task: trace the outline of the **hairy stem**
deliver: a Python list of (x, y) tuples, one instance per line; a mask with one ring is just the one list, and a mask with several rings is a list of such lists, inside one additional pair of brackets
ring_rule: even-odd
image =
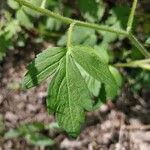
[(72, 22), (74, 23), (71, 23), (68, 30), (67, 39), (67, 48), (69, 49), (70, 48), (72, 44), (71, 45), (72, 39), (72, 34), (74, 26), (76, 23), (77, 22)]
[(131, 13), (130, 13), (127, 25), (127, 32), (131, 32), (133, 24), (134, 17), (137, 4), (138, 0), (133, 0), (133, 4), (131, 9)]
[(125, 63), (119, 63), (113, 65), (117, 67), (122, 67), (135, 68), (140, 68), (148, 70), (150, 70), (150, 59), (146, 59), (142, 60), (133, 61)]
[(129, 33), (129, 36), (128, 36), (133, 45), (140, 51), (145, 58), (150, 58), (150, 54), (143, 46), (132, 33)]
[(48, 0), (43, 0), (41, 4), (41, 8), (45, 8), (46, 4), (46, 1)]
[(19, 5), (23, 5), (42, 14), (46, 15), (50, 17), (52, 17), (59, 20), (63, 22), (63, 23), (70, 24), (74, 22), (76, 22), (76, 26), (77, 25), (90, 28), (103, 31), (115, 33), (125, 35), (127, 35), (126, 31), (122, 30), (114, 29), (113, 28), (100, 25), (92, 23), (85, 22), (77, 20), (76, 20), (62, 16), (62, 15), (55, 13), (49, 10), (38, 7), (24, 0), (14, 0), (19, 3), (21, 4)]
[[(127, 36), (131, 41), (133, 45), (135, 45), (139, 50), (146, 58), (150, 58), (150, 54), (149, 53), (142, 45), (137, 39), (137, 38), (133, 36), (130, 32), (132, 27), (133, 21), (134, 16), (137, 3), (137, 0), (134, 0), (133, 3), (133, 4), (129, 18), (128, 24), (128, 28), (127, 31), (122, 30), (114, 28), (108, 27), (101, 25), (96, 24), (72, 19), (67, 17), (61, 16), (63, 15), (58, 14), (46, 9), (33, 5), (30, 3), (24, 0), (14, 0), (17, 2), (21, 5), (23, 5), (42, 14), (56, 19), (62, 21), (62, 22), (70, 25), (71, 24), (75, 22), (76, 22), (76, 25), (93, 29), (103, 31), (119, 34)], [(46, 1), (44, 0), (43, 0), (44, 2)]]

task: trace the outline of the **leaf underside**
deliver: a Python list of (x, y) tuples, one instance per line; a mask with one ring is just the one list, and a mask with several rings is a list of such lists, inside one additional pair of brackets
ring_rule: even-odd
[(32, 87), (35, 86), (39, 85), (41, 82), (47, 78), (55, 71), (59, 64), (60, 59), (65, 55), (66, 51), (64, 48), (54, 47), (55, 48), (51, 48), (44, 51), (38, 55), (37, 56), (27, 67), (28, 71), (25, 76), (22, 85), (24, 86), (22, 87), (27, 89)]
[(79, 134), (80, 130), (81, 123), (83, 123), (85, 115), (84, 110), (91, 110), (92, 108), (92, 103), (90, 94), (86, 84), (85, 83), (79, 71), (70, 55), (67, 55), (62, 61), (60, 64), (59, 69), (55, 76), (51, 82), (48, 92), (48, 98), (47, 100), (48, 108), (50, 112), (54, 112), (56, 115), (57, 120), (60, 126), (66, 130), (71, 136), (75, 137)]
[(75, 60), (81, 65), (83, 69), (87, 72), (93, 77), (99, 81), (105, 84), (106, 94), (107, 94), (107, 98), (112, 98), (117, 95), (118, 87), (115, 80), (110, 71), (107, 64), (100, 60), (100, 58), (94, 49), (93, 49), (89, 47), (77, 46), (73, 46), (75, 47), (72, 47), (71, 53)]
[[(93, 104), (91, 90), (87, 84), (87, 82), (78, 66), (78, 65), (83, 68), (87, 75), (91, 76), (98, 84), (104, 84), (105, 89), (107, 97), (113, 97), (117, 92), (118, 88), (116, 83), (110, 71), (109, 72), (108, 64), (104, 63), (97, 54), (96, 51), (91, 48), (83, 46), (74, 46), (69, 49), (69, 51), (65, 48), (56, 47), (48, 49), (44, 51), (40, 54), (30, 63), (28, 67), (28, 71), (25, 76), (23, 82), (23, 88), (30, 88), (39, 84), (53, 74), (53, 76), (48, 89), (47, 104), (48, 109), (49, 113), (53, 113), (56, 115), (56, 119), (60, 127), (64, 129), (70, 136), (75, 137), (79, 134), (81, 126), (85, 119), (85, 111), (90, 111), (94, 109)], [(105, 98), (105, 94), (103, 97)], [(100, 87), (100, 85), (97, 86)]]

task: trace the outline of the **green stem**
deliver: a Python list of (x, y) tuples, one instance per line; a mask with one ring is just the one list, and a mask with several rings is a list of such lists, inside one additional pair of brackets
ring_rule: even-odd
[(67, 39), (67, 49), (69, 50), (72, 45), (71, 40), (72, 42), (72, 35), (73, 29), (76, 23), (77, 22), (72, 22), (74, 23), (71, 23), (68, 30)]
[[(149, 53), (136, 38), (137, 37), (135, 37), (129, 32), (130, 30), (128, 29), (129, 31), (119, 30), (121, 29), (116, 29), (109, 27), (107, 27), (105, 26), (92, 23), (90, 23), (82, 21), (76, 20), (62, 16), (63, 15), (58, 14), (46, 9), (44, 9), (40, 7), (38, 7), (24, 0), (14, 0), (17, 2), (21, 5), (23, 5), (27, 7), (40, 13), (48, 16), (59, 20), (63, 22), (63, 23), (70, 24), (76, 22), (76, 25), (85, 27), (90, 28), (97, 30), (109, 32), (123, 35), (127, 36), (131, 41), (139, 50), (146, 58), (150, 58), (150, 54)], [(129, 18), (128, 24), (128, 28), (132, 27), (133, 20), (136, 6), (137, 4), (137, 0), (134, 0), (133, 4)]]
[(135, 68), (142, 68), (143, 69), (150, 70), (150, 59), (145, 59), (143, 60), (139, 60), (126, 63), (118, 63), (113, 65), (117, 67), (122, 67)]
[(118, 63), (113, 65), (116, 67), (123, 67), (136, 68), (138, 66), (133, 65), (135, 64), (129, 63)]
[(92, 23), (85, 22), (77, 20), (76, 20), (62, 16), (49, 10), (41, 8), (31, 4), (32, 3), (27, 2), (24, 0), (14, 0), (19, 3), (21, 4), (19, 5), (23, 5), (42, 14), (46, 15), (50, 17), (52, 17), (59, 20), (63, 22), (63, 23), (70, 24), (74, 22), (76, 22), (76, 26), (77, 25), (90, 28), (97, 30), (99, 30), (109, 32), (120, 34), (125, 35), (127, 35), (127, 32), (123, 30), (114, 29), (110, 27), (107, 27), (105, 26)]
[(41, 4), (41, 8), (45, 8), (46, 4), (46, 1), (48, 0), (43, 0)]
[(142, 53), (145, 58), (150, 58), (150, 54), (143, 46), (132, 33), (131, 34), (130, 32), (128, 37), (134, 46)]
[(133, 3), (131, 10), (131, 13), (130, 13), (127, 25), (127, 32), (131, 32), (133, 24), (134, 17), (137, 4), (138, 0), (134, 0)]

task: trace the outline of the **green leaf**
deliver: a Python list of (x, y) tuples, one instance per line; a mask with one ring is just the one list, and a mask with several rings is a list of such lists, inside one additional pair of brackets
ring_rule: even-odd
[(28, 142), (28, 143), (32, 144), (36, 146), (44, 147), (47, 146), (51, 146), (55, 144), (55, 142), (51, 139), (50, 138), (38, 133), (29, 133), (31, 134), (27, 134), (25, 137)]
[[(118, 40), (116, 39), (120, 36), (114, 33), (104, 32), (103, 31), (101, 32), (103, 36), (103, 42), (106, 43), (110, 43), (116, 41), (114, 40)], [(117, 20), (111, 27), (111, 28), (115, 28), (120, 29), (120, 24)]]
[(107, 104), (105, 103), (110, 99), (107, 99), (106, 94), (105, 88), (104, 84), (101, 84), (101, 88), (98, 96), (96, 99), (94, 104), (93, 107), (94, 110), (100, 108), (103, 104)]
[(75, 137), (79, 134), (81, 125), (84, 121), (85, 115), (84, 110), (92, 110), (92, 103), (88, 88), (87, 87), (82, 76), (79, 71), (74, 61), (71, 56), (68, 53), (65, 59), (64, 57), (60, 64), (59, 69), (56, 73), (54, 78), (52, 79), (48, 92), (48, 96), (47, 103), (49, 111), (49, 112), (53, 112), (57, 115), (56, 116), (59, 126), (63, 128), (66, 132), (68, 132), (70, 136)]
[(4, 137), (7, 139), (18, 138), (21, 134), (18, 130), (14, 129), (13, 129), (9, 130), (9, 131), (5, 133)]
[(95, 51), (96, 49), (98, 53), (101, 60), (102, 61), (105, 63), (108, 63), (109, 61), (109, 56), (107, 50), (108, 50), (108, 46), (109, 46), (107, 42), (103, 42), (99, 45), (95, 45), (94, 47)]
[(93, 22), (100, 21), (103, 15), (105, 10), (105, 6), (102, 0), (97, 0), (99, 1), (93, 0), (86, 0), (86, 3), (85, 0), (78, 0), (77, 3), (78, 1), (78, 5), (82, 15), (85, 19), (91, 22)]
[(22, 84), (23, 86), (23, 88), (30, 88), (34, 86), (38, 85), (44, 80), (50, 76), (55, 71), (59, 64), (59, 62), (64, 55), (65, 55), (66, 51), (64, 48), (54, 47), (55, 48), (50, 48), (42, 52), (41, 54), (37, 55), (37, 58), (36, 58), (30, 63), (28, 67), (27, 66), (28, 71), (25, 76)]
[(109, 66), (109, 68), (113, 76), (116, 81), (117, 84), (120, 88), (122, 86), (123, 80), (121, 75), (117, 68), (113, 67), (114, 66)]
[(19, 9), (16, 13), (16, 17), (17, 19), (20, 23), (20, 24), (28, 29), (34, 28), (33, 27), (33, 25), (30, 20), (28, 16), (24, 11), (23, 9)]
[(71, 48), (71, 53), (72, 55), (79, 65), (81, 65), (85, 71), (86, 71), (93, 77), (99, 81), (105, 84), (106, 91), (107, 95), (108, 98), (112, 98), (117, 95), (118, 87), (115, 80), (110, 71), (107, 64), (100, 60), (100, 58), (94, 49), (90, 48), (91, 47), (81, 46), (75, 46)]
[[(53, 113), (56, 115), (56, 119), (60, 128), (64, 129), (70, 136), (75, 137), (79, 134), (81, 125), (84, 121), (85, 117), (85, 111), (93, 110), (93, 105), (95, 109), (107, 98), (114, 97), (117, 93), (118, 87), (114, 78), (110, 71), (107, 63), (103, 60), (99, 56), (95, 50), (89, 47), (81, 46), (73, 46), (68, 49), (66, 48), (61, 48), (57, 47), (48, 49), (37, 56), (37, 57), (28, 67), (28, 71), (24, 79), (23, 86), (29, 88), (40, 83), (42, 81), (48, 77), (54, 72), (51, 82), (49, 86), (47, 100), (47, 105), (49, 113)], [(101, 102), (95, 102), (91, 100), (92, 94), (98, 96), (100, 89), (101, 85), (103, 85), (101, 89), (105, 89), (101, 93), (100, 98)], [(88, 80), (86, 80), (79, 67), (80, 66), (88, 78)], [(93, 82), (95, 83), (93, 87)]]
[[(77, 45), (81, 44), (83, 45), (94, 46), (96, 44), (97, 40), (96, 33), (95, 35), (95, 30), (83, 27), (75, 27), (73, 31), (72, 44)], [(60, 46), (65, 46), (67, 42), (67, 34), (63, 35), (60, 39), (57, 44)]]
[(129, 5), (123, 4), (125, 5), (119, 5), (113, 8), (112, 10), (114, 14), (115, 15), (117, 20), (120, 22), (121, 28), (125, 29), (126, 27), (126, 26), (130, 12), (130, 8)]
[(46, 27), (47, 29), (52, 31), (56, 31), (60, 30), (60, 29), (62, 25), (62, 23), (60, 21), (53, 18), (48, 18), (46, 22)]
[(8, 32), (0, 32), (0, 59), (1, 61), (6, 54), (6, 50), (9, 46), (11, 42), (10, 43), (10, 39), (7, 38), (8, 34)]
[(148, 44), (150, 44), (150, 36), (146, 41), (145, 43)]
[(17, 34), (16, 33), (20, 32), (21, 30), (21, 28), (20, 28), (18, 20), (12, 20), (12, 21), (8, 23), (5, 29), (5, 32), (9, 33), (7, 35), (8, 40), (9, 39), (12, 39), (13, 36)]
[(23, 135), (28, 134), (32, 132), (39, 132), (43, 130), (44, 129), (44, 125), (41, 123), (37, 122), (33, 122), (33, 123), (24, 124), (19, 126), (18, 129), (19, 132)]
[(11, 7), (13, 9), (18, 9), (19, 7), (19, 5), (16, 1), (12, 0), (8, 0), (8, 2), (7, 2), (10, 8)]
[(81, 74), (83, 77), (84, 78), (89, 90), (89, 91), (93, 94), (91, 95), (96, 97), (100, 94), (99, 93), (101, 87), (101, 83), (97, 80), (88, 74), (80, 65), (76, 63), (77, 66), (81, 73)]
[[(124, 5), (126, 6), (117, 6), (112, 8), (109, 13), (110, 15), (105, 22), (105, 26), (108, 26), (112, 28), (123, 29), (127, 28), (126, 27), (126, 23), (128, 19), (129, 14), (130, 10), (129, 12), (130, 9), (128, 5)], [(112, 33), (105, 32), (101, 32), (104, 37), (103, 41), (108, 42), (106, 43), (110, 43), (113, 42), (119, 38), (120, 39), (122, 39), (126, 37), (123, 35), (119, 35)]]

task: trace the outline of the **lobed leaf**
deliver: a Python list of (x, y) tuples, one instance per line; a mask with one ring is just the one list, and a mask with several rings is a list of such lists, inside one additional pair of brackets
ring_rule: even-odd
[(22, 84), (23, 86), (23, 88), (30, 88), (34, 86), (38, 85), (44, 80), (47, 78), (55, 71), (59, 64), (59, 62), (64, 55), (65, 55), (66, 51), (64, 48), (54, 47), (55, 48), (50, 48), (42, 52), (41, 54), (37, 55), (37, 58), (36, 58), (31, 62), (27, 68), (28, 70), (25, 76)]
[(91, 47), (81, 46), (73, 46), (71, 49), (71, 53), (72, 55), (79, 65), (81, 65), (85, 71), (86, 71), (92, 76), (99, 81), (105, 84), (106, 92), (108, 98), (112, 98), (117, 95), (118, 87), (115, 80), (110, 71), (107, 64), (100, 60), (100, 58), (94, 49), (90, 48)]
[[(109, 70), (108, 64), (103, 60), (99, 56), (96, 51), (89, 47), (81, 46), (72, 46), (67, 52), (66, 48), (55, 47), (46, 50), (37, 56), (28, 67), (28, 71), (24, 79), (23, 83), (23, 87), (28, 88), (40, 84), (43, 80), (47, 78), (53, 73), (54, 73), (53, 77), (49, 86), (47, 100), (47, 105), (49, 113), (55, 113), (57, 121), (60, 127), (66, 131), (71, 136), (75, 137), (79, 134), (81, 126), (84, 121), (85, 117), (85, 111), (89, 111), (99, 107), (103, 103), (105, 102), (106, 98), (116, 96), (117, 91), (118, 87), (115, 80), (113, 76)], [(95, 96), (99, 96), (100, 91), (100, 95), (99, 100), (95, 102), (91, 100), (91, 92)], [(84, 75), (89, 78), (85, 79)], [(83, 71), (80, 70), (84, 70), (84, 74), (83, 76)], [(92, 85), (94, 82), (94, 86)]]
[(66, 58), (63, 58), (63, 59), (60, 64), (59, 69), (55, 75), (55, 76), (51, 82), (48, 92), (48, 96), (47, 103), (49, 111), (50, 112), (54, 112), (56, 115), (57, 120), (60, 127), (61, 127), (66, 131), (72, 136), (75, 137), (79, 134), (81, 125), (84, 121), (85, 116), (84, 111), (87, 110), (92, 110), (92, 103), (90, 94), (86, 84), (76, 65), (71, 56), (67, 54)]

